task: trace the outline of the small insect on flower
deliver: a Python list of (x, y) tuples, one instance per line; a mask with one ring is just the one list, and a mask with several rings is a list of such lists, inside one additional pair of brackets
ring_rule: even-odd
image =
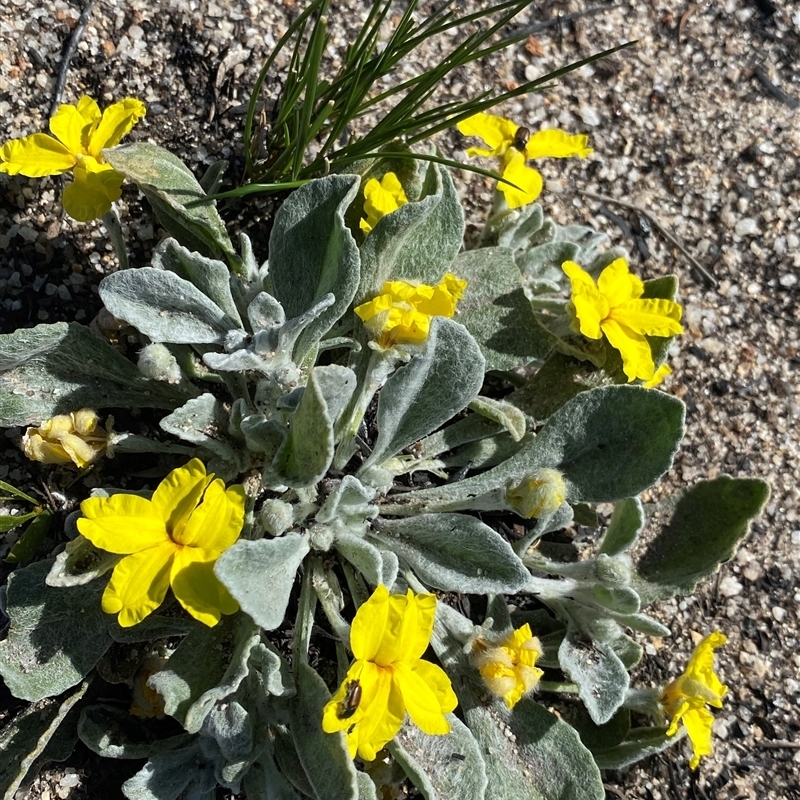
[(512, 147), (519, 151), (524, 153), (525, 151), (531, 135), (530, 129), (526, 127), (519, 127), (514, 136), (512, 143)]
[(342, 701), (338, 706), (337, 715), (339, 719), (347, 719), (353, 716), (358, 708), (362, 698), (362, 687), (357, 679), (347, 683), (344, 697)]

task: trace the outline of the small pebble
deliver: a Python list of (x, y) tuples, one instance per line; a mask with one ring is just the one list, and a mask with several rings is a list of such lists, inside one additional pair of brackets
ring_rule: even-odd
[(774, 606), (771, 610), (772, 615), (775, 620), (780, 623), (785, 619), (786, 614), (786, 610), (783, 608), (778, 606)]
[(753, 235), (758, 232), (758, 228), (757, 221), (751, 217), (744, 217), (737, 221), (734, 228), (735, 235), (744, 236)]
[(725, 577), (720, 581), (719, 588), (719, 592), (725, 597), (733, 597), (742, 593), (743, 589), (742, 583), (734, 577), (729, 575)]
[(582, 105), (579, 109), (579, 114), (583, 122), (590, 127), (596, 127), (600, 125), (601, 121), (601, 117), (595, 108), (587, 105)]

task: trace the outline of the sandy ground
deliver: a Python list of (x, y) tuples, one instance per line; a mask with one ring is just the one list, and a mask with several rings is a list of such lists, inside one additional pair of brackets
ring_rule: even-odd
[[(633, 266), (646, 278), (673, 271), (679, 275), (687, 325), (666, 389), (688, 404), (688, 435), (669, 475), (653, 494), (663, 495), (700, 479), (723, 474), (762, 477), (772, 484), (772, 499), (737, 556), (694, 596), (656, 611), (674, 630), (673, 640), (647, 643), (650, 665), (642, 680), (665, 680), (679, 672), (697, 637), (719, 627), (730, 637), (718, 663), (730, 691), (715, 726), (716, 749), (697, 775), (690, 775), (682, 745), (626, 773), (608, 776), (609, 796), (635, 798), (800, 798), (800, 666), (798, 631), (800, 546), (798, 406), (800, 255), (800, 9), (789, 0), (721, 0), (712, 3), (544, 1), (520, 16), (520, 26), (540, 25), (528, 39), (447, 82), (443, 98), (486, 86), (509, 88), (582, 57), (633, 39), (637, 45), (561, 79), (553, 87), (500, 109), (534, 130), (542, 125), (589, 132), (595, 153), (582, 163), (544, 162), (544, 207), (560, 221), (589, 222), (631, 250)], [(94, 6), (68, 73), (62, 100), (70, 103), (86, 92), (104, 105), (131, 94), (148, 104), (148, 116), (132, 135), (170, 148), (201, 175), (207, 163), (224, 156), (240, 169), (242, 110), (259, 65), (302, 3), (247, 0), (101, 0)], [(61, 212), (59, 181), (0, 177), (0, 321), (2, 331), (65, 319), (89, 321), (97, 309), (96, 285), (117, 264), (100, 224), (76, 224)], [(64, 44), (82, 10), (62, 0), (4, 0), (0, 15), (0, 112), (4, 139), (45, 129)], [(84, 756), (45, 774), (18, 797), (98, 798), (98, 767)], [(124, 195), (120, 213), (131, 243), (133, 263), (144, 264), (159, 233), (146, 206), (131, 187)], [(333, 58), (367, 5), (359, 0), (332, 1)], [(472, 232), (480, 225), (490, 194), (489, 184), (466, 173), (459, 176)], [(40, 480), (13, 446), (19, 430), (6, 431), (0, 477), (13, 483)], [(444, 152), (463, 158), (464, 140), (452, 131), (439, 139)], [(680, 241), (699, 267), (648, 222), (648, 214)], [(433, 64), (447, 43), (431, 43), (419, 56)], [(102, 797), (114, 797), (117, 789), (105, 782)]]

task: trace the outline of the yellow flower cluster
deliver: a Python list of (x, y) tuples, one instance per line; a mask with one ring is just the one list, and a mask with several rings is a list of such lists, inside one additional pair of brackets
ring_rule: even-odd
[(226, 489), (223, 481), (206, 474), (205, 464), (194, 458), (188, 464), (169, 473), (156, 489), (150, 500), (137, 495), (120, 493), (107, 497), (93, 497), (81, 502), (82, 517), (76, 522), (80, 533), (100, 549), (125, 556), (116, 565), (102, 598), (102, 608), (106, 613), (117, 614), (120, 626), (128, 627), (138, 624), (162, 603), (169, 588), (186, 611), (199, 621), (209, 626), (215, 625), (223, 614), (233, 614), (239, 606), (213, 573), (213, 565), (222, 553), (238, 539), (244, 519), (245, 495), (241, 484)]
[(683, 674), (666, 686), (661, 697), (661, 704), (671, 721), (666, 735), (674, 736), (682, 723), (693, 745), (693, 753), (689, 767), (694, 770), (699, 764), (701, 758), (713, 752), (712, 737), (713, 715), (706, 706), (721, 708), (723, 698), (727, 692), (727, 686), (723, 685), (714, 671), (714, 650), (727, 643), (727, 637), (719, 631), (715, 631), (703, 639), (696, 647)]
[(367, 217), (360, 220), (360, 227), (364, 234), (369, 234), (380, 219), (396, 210), (407, 203), (408, 199), (402, 186), (395, 173), (387, 172), (379, 182), (375, 177), (368, 180), (364, 187), (364, 212)]
[(680, 323), (682, 308), (678, 303), (665, 299), (642, 299), (645, 284), (630, 272), (626, 260), (621, 258), (614, 261), (602, 271), (597, 282), (575, 262), (567, 261), (561, 267), (571, 281), (571, 304), (581, 333), (591, 339), (600, 339), (604, 334), (608, 341), (622, 355), (623, 369), (630, 383), (637, 378), (654, 386), (667, 372), (663, 369), (657, 376), (650, 346), (645, 335), (666, 337), (682, 333), (683, 329)]
[(109, 418), (105, 429), (98, 429), (99, 418), (95, 411), (87, 408), (64, 415), (58, 415), (41, 423), (38, 427), (29, 427), (22, 439), (22, 450), (29, 459), (48, 464), (61, 464), (72, 463), (82, 469), (97, 461), (107, 450), (109, 437), (112, 432), (113, 419)]
[(522, 697), (535, 689), (544, 672), (535, 665), (542, 652), (540, 641), (532, 633), (528, 623), (512, 631), (497, 645), (493, 645), (483, 638), (477, 639), (473, 645), (473, 659), (486, 685), (493, 694), (504, 699), (508, 708), (513, 708)]
[(488, 145), (488, 149), (475, 147), (468, 148), (467, 156), (497, 157), (500, 161), (500, 175), (511, 183), (500, 182), (497, 188), (504, 195), (508, 208), (518, 208), (536, 200), (542, 191), (543, 181), (541, 174), (536, 170), (527, 166), (527, 160), (546, 157), (563, 158), (576, 156), (583, 159), (593, 151), (588, 146), (588, 136), (581, 134), (571, 135), (557, 129), (539, 131), (531, 135), (530, 131), (505, 118), (481, 112), (457, 124), (458, 131), (467, 136), (478, 136)]
[(447, 734), (451, 726), (444, 715), (454, 710), (458, 703), (447, 674), (439, 667), (420, 658), (429, 645), (433, 629), (437, 598), (431, 594), (391, 595), (387, 587), (380, 584), (369, 599), (358, 609), (351, 627), (350, 644), (355, 659), (341, 685), (323, 711), (322, 727), (327, 734), (344, 730), (351, 757), (359, 756), (368, 761), (374, 760), (377, 754), (400, 730), (407, 712), (414, 723), (427, 734)]
[(374, 299), (356, 307), (354, 311), (362, 320), (381, 348), (387, 349), (397, 344), (419, 344), (425, 341), (429, 334), (431, 319), (435, 316), (453, 317), (458, 300), (463, 296), (467, 283), (448, 272), (438, 285), (413, 284), (400, 280), (384, 282), (380, 292)]
[(109, 106), (102, 114), (95, 100), (83, 95), (76, 105), (62, 104), (50, 120), (49, 127), (54, 136), (38, 133), (5, 143), (0, 150), (0, 171), (12, 175), (20, 174), (35, 178), (72, 172), (73, 182), (65, 188), (62, 201), (65, 211), (77, 221), (87, 221), (101, 217), (110, 210), (112, 203), (120, 198), (123, 176), (103, 160), (101, 150), (117, 145), (146, 112), (145, 106), (136, 99), (126, 98)]

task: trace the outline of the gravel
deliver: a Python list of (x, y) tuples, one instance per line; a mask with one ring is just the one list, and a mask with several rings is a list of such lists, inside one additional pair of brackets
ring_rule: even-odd
[[(637, 39), (638, 44), (561, 78), (542, 92), (507, 104), (500, 111), (529, 127), (556, 126), (589, 133), (595, 151), (586, 161), (541, 161), (546, 183), (543, 204), (559, 221), (590, 223), (630, 249), (634, 268), (647, 278), (675, 271), (680, 275), (687, 330), (671, 361), (675, 371), (665, 388), (688, 405), (688, 434), (667, 478), (646, 499), (656, 499), (694, 481), (722, 474), (762, 477), (772, 485), (772, 498), (737, 555), (692, 597), (662, 604), (655, 612), (671, 626), (674, 639), (647, 642), (648, 659), (637, 678), (644, 683), (661, 683), (680, 672), (697, 637), (719, 627), (730, 637), (719, 655), (719, 671), (730, 690), (715, 727), (716, 750), (693, 776), (682, 746), (608, 780), (610, 795), (631, 798), (751, 798), (781, 800), (800, 797), (800, 619), (800, 507), (800, 443), (798, 439), (800, 342), (798, 303), (800, 266), (800, 14), (792, 0), (723, 0), (687, 5), (649, 0), (544, 2), (520, 16), (525, 25), (598, 6), (601, 10), (536, 31), (526, 43), (489, 57), (443, 86), (443, 98), (492, 86), (505, 90), (591, 53)], [(198, 175), (217, 157), (231, 160), (234, 175), (241, 166), (242, 109), (261, 63), (302, 2), (175, 0), (104, 1), (93, 10), (69, 71), (64, 102), (88, 92), (104, 105), (129, 94), (145, 101), (149, 114), (129, 138), (157, 142), (186, 160)], [(43, 322), (93, 317), (98, 309), (97, 283), (117, 262), (99, 223), (78, 224), (61, 213), (59, 181), (0, 177), (0, 324), (3, 332)], [(0, 109), (6, 138), (44, 130), (62, 48), (81, 11), (63, 0), (6, 0), (0, 18)], [(48, 769), (18, 798), (91, 798), (100, 767), (84, 754), (66, 768)], [(126, 187), (120, 212), (135, 264), (145, 264), (160, 232), (134, 187)], [(62, 490), (71, 478), (66, 472), (36, 470), (12, 447), (5, 449), (0, 478)], [(329, 54), (333, 61), (368, 6), (361, 0), (334, 0), (330, 14), (333, 38)], [(492, 188), (481, 176), (459, 175), (471, 236), (477, 235)], [(713, 284), (636, 212), (615, 204), (615, 199), (639, 206), (665, 227), (716, 280)], [(442, 55), (435, 42), (395, 76), (401, 81), (421, 62), (435, 63)], [(439, 139), (441, 149), (460, 158), (466, 142), (454, 131)], [(603, 211), (625, 218), (634, 233), (628, 239)], [(250, 232), (259, 232), (259, 213), (249, 212)], [(611, 198), (599, 203), (580, 192)]]

